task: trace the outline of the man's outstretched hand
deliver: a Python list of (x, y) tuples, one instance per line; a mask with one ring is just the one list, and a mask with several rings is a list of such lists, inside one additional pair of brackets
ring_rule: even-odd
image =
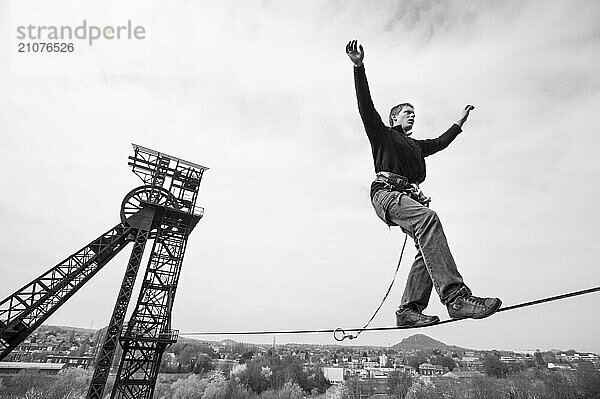
[(352, 40), (348, 42), (346, 48), (346, 52), (348, 56), (355, 66), (359, 67), (363, 65), (364, 53), (363, 47), (357, 43), (357, 40)]
[(470, 113), (475, 107), (472, 105), (466, 105), (462, 111), (460, 117), (456, 123), (458, 125), (461, 127), (467, 119)]

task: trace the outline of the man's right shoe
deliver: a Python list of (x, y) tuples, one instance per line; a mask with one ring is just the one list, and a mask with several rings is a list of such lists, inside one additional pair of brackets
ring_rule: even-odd
[(440, 320), (438, 316), (433, 316), (425, 315), (417, 311), (410, 308), (404, 308), (396, 311), (396, 323), (397, 327), (404, 327), (408, 328), (421, 327), (437, 324)]
[(451, 302), (447, 304), (447, 307), (449, 315), (452, 319), (462, 319), (466, 318), (481, 319), (489, 316), (495, 313), (500, 308), (502, 301), (498, 298), (481, 298), (469, 294), (469, 295), (460, 296), (456, 298)]

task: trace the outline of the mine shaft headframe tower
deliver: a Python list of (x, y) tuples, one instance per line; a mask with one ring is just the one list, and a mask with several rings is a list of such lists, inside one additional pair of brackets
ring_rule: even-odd
[[(123, 200), (120, 213), (121, 222), (70, 256), (0, 302), (0, 361), (4, 358), (71, 297), (130, 242), (134, 244), (103, 344), (97, 356), (97, 363), (87, 397), (101, 399), (118, 341), (123, 346), (123, 352), (112, 397), (125, 398), (152, 398), (161, 357), (167, 347), (177, 340), (177, 331), (171, 329), (171, 312), (188, 236), (203, 215), (203, 209), (196, 205), (200, 182), (206, 167), (134, 144), (134, 155), (129, 157), (129, 165), (144, 184), (128, 193)], [(155, 239), (137, 303), (130, 321), (124, 327), (124, 320), (146, 243), (150, 239)]]
[(199, 187), (203, 173), (209, 168), (134, 144), (134, 155), (129, 157), (129, 163), (133, 172), (143, 181), (146, 186), (161, 188), (169, 193), (176, 202), (179, 213), (187, 215), (186, 219), (196, 223), (203, 215), (203, 208), (196, 206)]
[(111, 398), (152, 398), (162, 356), (169, 345), (177, 341), (178, 331), (171, 329), (171, 313), (184, 255), (189, 234), (203, 215), (203, 209), (196, 206), (199, 186), (204, 172), (207, 168), (187, 161), (134, 144), (134, 153), (129, 163), (133, 171), (146, 185), (130, 192), (123, 201), (121, 218), (127, 220), (129, 212), (136, 212), (147, 207), (156, 208), (150, 235), (155, 239), (136, 305), (130, 320), (122, 329), (119, 340), (123, 350)]

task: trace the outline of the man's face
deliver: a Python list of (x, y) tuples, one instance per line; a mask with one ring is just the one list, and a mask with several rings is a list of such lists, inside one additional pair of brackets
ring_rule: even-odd
[(412, 129), (414, 122), (415, 115), (413, 107), (409, 106), (404, 106), (400, 111), (397, 116), (395, 126), (399, 125), (403, 128), (404, 132), (408, 132)]

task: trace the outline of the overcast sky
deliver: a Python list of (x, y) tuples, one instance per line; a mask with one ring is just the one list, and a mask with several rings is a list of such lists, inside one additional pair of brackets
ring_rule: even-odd
[[(465, 103), (477, 107), (450, 148), (427, 159), (428, 178), (422, 186), (441, 218), (459, 269), (476, 295), (500, 297), (507, 305), (600, 285), (598, 210), (600, 70), (600, 3), (596, 1), (213, 1), (52, 2), (15, 0), (0, 2), (0, 179), (3, 194), (0, 198), (0, 298), (8, 295), (118, 223), (121, 199), (141, 182), (126, 166), (133, 142), (210, 167), (201, 185), (199, 204), (207, 210), (189, 240), (173, 313), (173, 326), (183, 332), (361, 327), (378, 305), (392, 277), (404, 235), (396, 228), (390, 230), (374, 215), (368, 191), (374, 174), (370, 147), (357, 111), (351, 64), (344, 52), (346, 42), (357, 37), (366, 49), (365, 65), (375, 105), (383, 116), (398, 102), (409, 101), (416, 106), (415, 138), (436, 137), (454, 122)], [(600, 352), (599, 293), (494, 315), (481, 321), (469, 320), (416, 331), (451, 344), (480, 349), (571, 349)], [(100, 26), (131, 24), (145, 28), (144, 40), (77, 41), (71, 54), (18, 53), (17, 26), (83, 24)], [(126, 249), (46, 323), (99, 328), (108, 322), (131, 249)], [(392, 326), (415, 248), (408, 244), (397, 283), (372, 326)], [(364, 333), (354, 344), (392, 345), (415, 331)], [(333, 343), (331, 335), (279, 336), (277, 342)], [(448, 317), (434, 293), (427, 313)], [(273, 336), (232, 338), (249, 342), (271, 342)]]

